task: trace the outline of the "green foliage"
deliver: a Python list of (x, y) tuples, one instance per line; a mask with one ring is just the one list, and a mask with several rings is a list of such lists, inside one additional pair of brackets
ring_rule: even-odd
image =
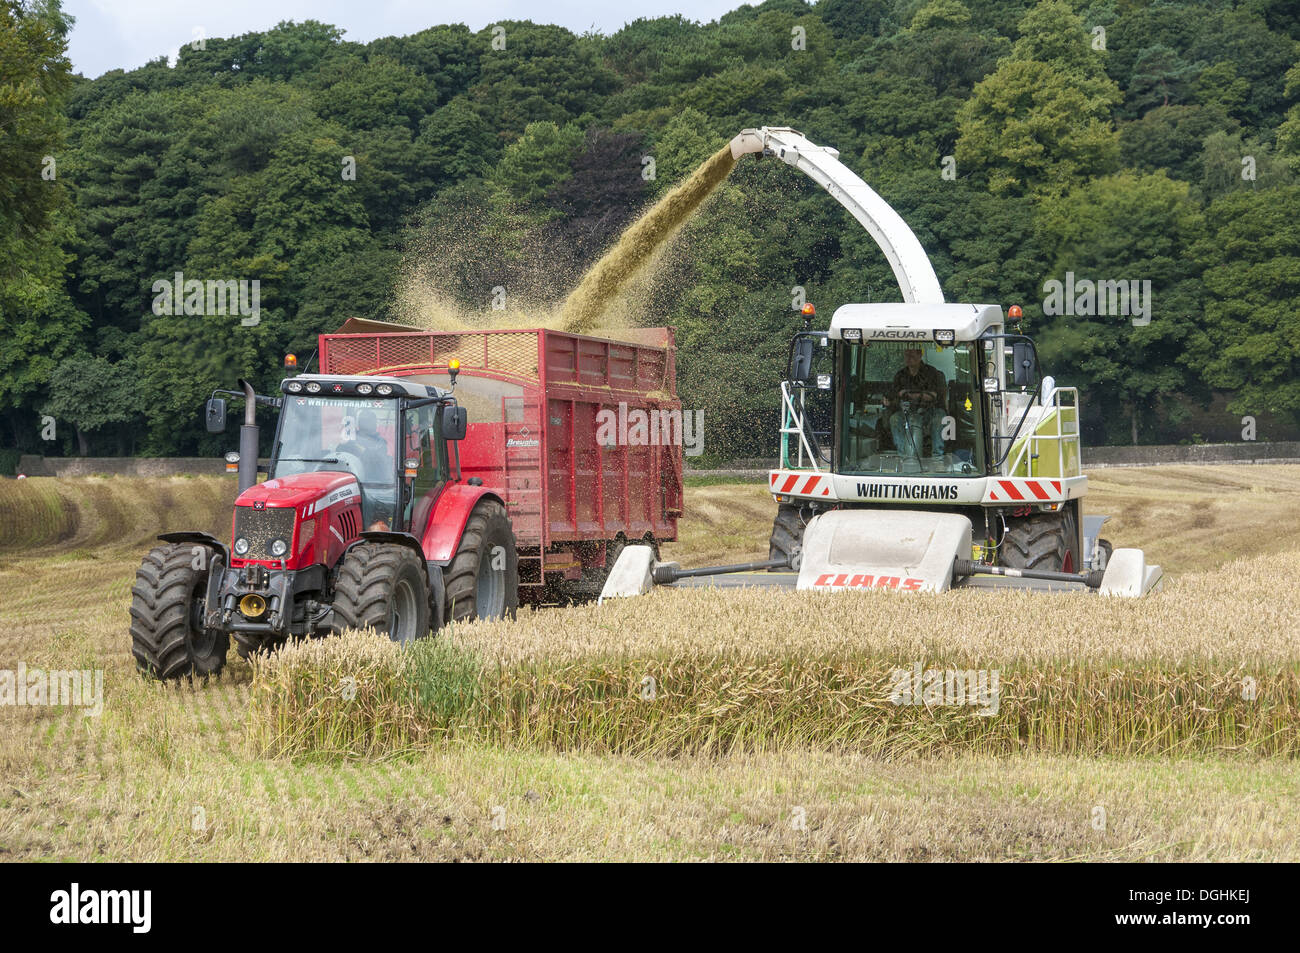
[[(498, 284), (538, 304), (557, 299), (636, 215), (747, 125), (792, 125), (839, 153), (906, 218), (932, 259), (948, 299), (1021, 304), (1061, 383), (1084, 383), (1090, 438), (1127, 440), (1178, 404), (1226, 388), (1230, 397), (1291, 413), (1283, 326), (1300, 298), (1283, 273), (1300, 151), (1300, 46), (1294, 4), (1029, 0), (776, 0), (742, 6), (707, 24), (676, 16), (636, 20), (607, 38), (519, 20), (475, 32), (458, 23), (361, 44), (314, 20), (183, 46), (174, 68), (161, 59), (91, 80), (70, 76), (64, 49), (68, 20), (56, 3), (5, 1), (0, 7), (0, 409), (5, 444), (37, 450), (40, 411), (54, 407), (96, 451), (190, 453), (226, 448), (196, 425), (203, 398), (242, 375), (273, 388), (282, 351), (311, 354), (316, 336), (352, 316), (393, 319), (408, 275), (427, 275), (439, 295), (480, 311)], [(896, 298), (896, 281), (875, 242), (828, 196), (780, 163), (748, 157), (681, 235), (651, 290), (653, 319), (678, 327), (680, 390), (688, 406), (707, 411), (710, 457), (755, 456), (775, 446), (777, 382), (792, 326), (791, 287), (801, 285), (824, 316), (846, 301)], [(1043, 318), (1042, 283), (1066, 270), (1096, 278), (1150, 277), (1157, 306), (1151, 326)], [(189, 278), (260, 282), (260, 318), (152, 314), (153, 282), (179, 272)], [(130, 372), (143, 424), (112, 403), (83, 401), (78, 381), (113, 381)], [(1279, 257), (1254, 259), (1249, 240), (1278, 249)], [(56, 160), (57, 178), (40, 177), (47, 154)], [(956, 180), (941, 175), (947, 156), (956, 156)], [(1269, 342), (1262, 357), (1250, 350), (1255, 334)], [(1271, 375), (1252, 379), (1247, 355)], [(1091, 30), (1106, 27), (1104, 50)]]
[(1200, 373), (1185, 347), (1200, 325), (1200, 289), (1192, 262), (1191, 247), (1204, 230), (1204, 216), (1188, 199), (1189, 185), (1171, 180), (1162, 173), (1139, 175), (1126, 172), (1097, 180), (1042, 204), (1038, 226), (1053, 265), (1051, 277), (1064, 283), (1068, 272), (1090, 281), (1149, 282), (1148, 314), (1136, 316), (1104, 312), (1099, 298), (1091, 314), (1044, 316), (1038, 344), (1050, 367), (1060, 369), (1060, 378), (1085, 387), (1091, 422), (1115, 436), (1126, 431), (1135, 443), (1146, 418), (1160, 410), (1168, 394), (1196, 392)]
[(1201, 106), (1173, 105), (1151, 109), (1142, 119), (1124, 124), (1120, 129), (1121, 156), (1124, 166), (1145, 172), (1165, 169), (1172, 176), (1188, 182), (1200, 182), (1202, 177), (1202, 161), (1203, 143), (1213, 132), (1229, 132), (1239, 129), (1239, 124), (1220, 109)]
[[(103, 358), (81, 354), (62, 361), (51, 375), (48, 400), (41, 409), (41, 413), (51, 415), (59, 426), (71, 425), (77, 435), (80, 452), (86, 453), (89, 446), (87, 434), (113, 427), (120, 439), (126, 436), (121, 426), (139, 421), (143, 413), (137, 393), (134, 369), (126, 362), (113, 363)], [(123, 438), (118, 440), (119, 451), (127, 444)]]
[(1265, 143), (1245, 137), (1242, 132), (1230, 133), (1223, 131), (1216, 131), (1205, 138), (1201, 158), (1201, 192), (1208, 201), (1234, 189), (1249, 189), (1272, 188), (1288, 184), (1292, 177), (1286, 164), (1274, 156), (1270, 147)]
[(554, 122), (544, 121), (529, 124), (521, 137), (506, 148), (491, 178), (492, 186), (504, 200), (529, 204), (538, 203), (570, 174), (570, 165), (583, 145), (583, 130), (574, 124), (558, 127)]
[(1300, 418), (1300, 239), (1300, 186), (1288, 186), (1274, 191), (1232, 190), (1212, 203), (1206, 213), (1207, 229), (1192, 251), (1205, 287), (1205, 330), (1193, 337), (1191, 350), (1203, 363), (1208, 384), (1236, 394), (1229, 404), (1229, 412), (1247, 414), (1278, 413)]
[(1284, 123), (1280, 126), (1278, 134), (1279, 151), (1286, 156), (1292, 170), (1300, 174), (1300, 61), (1287, 72), (1285, 89), (1287, 98), (1297, 102), (1290, 109)]
[(64, 98), (71, 86), (70, 66), (65, 55), (67, 32), (72, 22), (55, 3), (25, 5), (11, 0), (0, 6), (0, 342), (0, 410), (9, 414), (14, 443), (29, 448), (35, 445), (37, 419), (32, 407), (58, 361), (71, 351), (88, 318), (70, 300), (64, 288), (71, 238), (68, 199), (64, 184), (69, 172), (64, 154)]
[(57, 3), (35, 9), (9, 0), (0, 9), (0, 146), (0, 220), (6, 227), (0, 231), (0, 264), (6, 277), (11, 277), (16, 261), (38, 250), (45, 240), (44, 233), (62, 202), (62, 191), (49, 166), (49, 159), (62, 143), (64, 121), (62, 113), (63, 100), (71, 85), (70, 66), (65, 55), (66, 37), (71, 21), (61, 13)]
[(973, 96), (959, 111), (960, 136), (955, 150), (959, 167), (986, 181), (994, 194), (1005, 195), (1032, 192), (1051, 196), (1115, 167), (1118, 157), (1118, 137), (1113, 128), (1110, 111), (1122, 99), (1118, 87), (1104, 75), (1101, 54), (1093, 50), (1081, 19), (1061, 0), (1044, 0), (1031, 9), (1020, 22), (1021, 35), (994, 73), (975, 87)]

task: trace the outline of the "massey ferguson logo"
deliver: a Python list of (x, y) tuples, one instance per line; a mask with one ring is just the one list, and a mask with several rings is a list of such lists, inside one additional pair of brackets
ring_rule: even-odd
[(948, 500), (953, 501), (958, 500), (958, 486), (954, 484), (879, 484), (857, 483), (857, 496), (866, 498), (881, 499)]
[(857, 588), (876, 588), (895, 589), (903, 591), (917, 591), (923, 586), (923, 579), (906, 577), (876, 576), (865, 574), (840, 574), (828, 573), (818, 576), (814, 583), (814, 587)]
[(253, 502), (253, 510), (265, 510), (266, 506), (266, 502), (261, 500)]

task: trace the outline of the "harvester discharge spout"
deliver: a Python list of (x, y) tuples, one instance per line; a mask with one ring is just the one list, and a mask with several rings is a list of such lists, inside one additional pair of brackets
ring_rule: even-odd
[(807, 175), (825, 189), (865, 227), (884, 253), (899, 284), (903, 301), (909, 303), (940, 304), (944, 302), (942, 289), (928, 257), (919, 241), (900, 215), (856, 174), (839, 160), (839, 153), (836, 149), (816, 145), (797, 131), (787, 127), (762, 127), (744, 130), (730, 142), (732, 157), (738, 159), (747, 154), (773, 155)]

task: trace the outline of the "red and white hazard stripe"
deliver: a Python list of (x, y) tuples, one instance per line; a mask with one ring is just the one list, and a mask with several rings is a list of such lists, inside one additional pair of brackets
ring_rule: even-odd
[(1004, 479), (997, 478), (989, 481), (987, 492), (987, 500), (995, 502), (1033, 502), (1060, 499), (1062, 495), (1062, 486), (1060, 480)]
[(769, 474), (770, 489), (774, 493), (785, 495), (816, 496), (830, 496), (832, 487), (829, 475), (811, 475), (774, 471)]

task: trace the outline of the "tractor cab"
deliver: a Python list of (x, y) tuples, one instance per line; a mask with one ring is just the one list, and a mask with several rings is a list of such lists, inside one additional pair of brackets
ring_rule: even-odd
[(374, 377), (359, 378), (333, 375), (301, 375), (282, 382), (283, 403), (268, 475), (270, 480), (323, 471), (345, 472), (355, 476), (361, 492), (362, 521), (368, 529), (405, 531), (420, 535), (430, 507), (419, 505), (452, 474), (447, 443), (463, 437), (465, 415), (447, 390), (394, 378)]

